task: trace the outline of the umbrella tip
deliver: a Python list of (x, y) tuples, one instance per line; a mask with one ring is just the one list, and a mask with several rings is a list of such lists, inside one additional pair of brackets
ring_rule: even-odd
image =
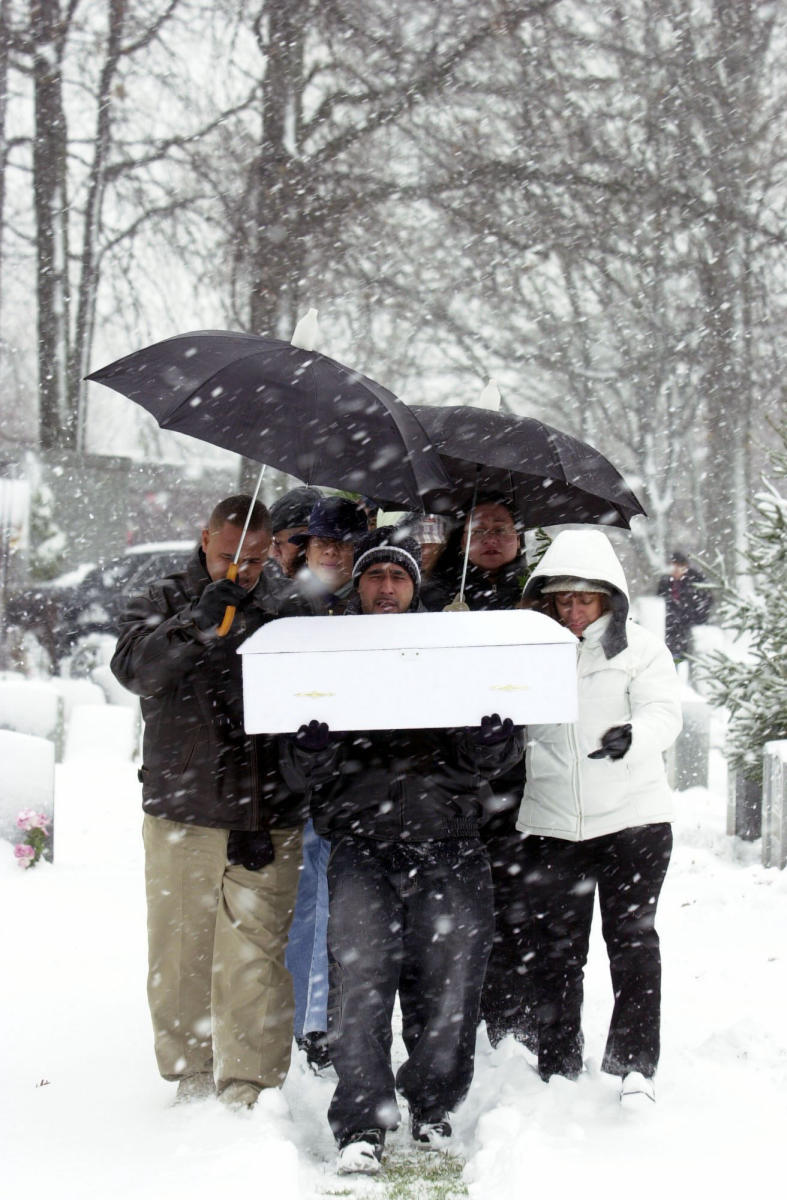
[(314, 351), (320, 334), (317, 318), (318, 310), (310, 306), (304, 316), (297, 321), (291, 339), (291, 344), (296, 347), (308, 351)]
[(495, 379), (491, 377), (480, 394), (475, 406), (499, 412), (501, 403), (501, 394)]

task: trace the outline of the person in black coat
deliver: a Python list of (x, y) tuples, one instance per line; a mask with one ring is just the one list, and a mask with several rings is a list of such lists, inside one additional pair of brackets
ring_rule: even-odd
[[(537, 1045), (535, 1009), (530, 970), (533, 954), (533, 931), (521, 887), (524, 864), (524, 839), (515, 826), (525, 780), (525, 764), (523, 759), (491, 783), (491, 795), (480, 833), (490, 853), (495, 902), (495, 933), (479, 1009), (493, 1047), (510, 1034), (534, 1051)], [(432, 610), (441, 609), (460, 592), (464, 552), (469, 538), (468, 567), (463, 598), (470, 611), (512, 609), (519, 604), (528, 569), (522, 546), (521, 532), (507, 498), (497, 495), (481, 495), (473, 511), (451, 535), (426, 592), (425, 603)]]
[(669, 573), (659, 580), (656, 593), (665, 600), (665, 640), (675, 662), (683, 660), (691, 649), (691, 631), (694, 626), (707, 622), (712, 604), (712, 593), (706, 588), (699, 585), (705, 584), (705, 577), (699, 570), (689, 565), (689, 559), (683, 551), (676, 549), (671, 553)]
[[(149, 956), (148, 994), (159, 1073), (178, 1083), (177, 1101), (197, 1099), (216, 1091), (230, 1107), (253, 1106), (263, 1088), (281, 1085), (289, 1067), (293, 1008), (291, 979), (284, 965), (284, 952), (298, 878), (304, 798), (286, 786), (279, 772), (279, 754), (271, 739), (247, 737), (243, 726), (240, 643), (274, 615), (260, 575), (270, 539), (269, 512), (259, 502), (253, 507), (235, 582), (225, 577), (238, 547), (251, 499), (234, 495), (216, 505), (187, 569), (163, 579), (128, 601), (111, 667), (119, 682), (140, 697), (145, 727), (141, 770)], [(217, 635), (227, 606), (237, 609), (229, 634)]]
[[(493, 932), (492, 890), (488, 855), (478, 833), (490, 778), (506, 769), (524, 753), (521, 732), (494, 714), (475, 729), (402, 729), (333, 734), (315, 721), (300, 729), (290, 748), (292, 763), (312, 781), (311, 804), (315, 828), (332, 843), (328, 871), (330, 906), (328, 939), (331, 970), (329, 1040), (338, 1083), (327, 1114), (339, 1147), (339, 1171), (377, 1171), (386, 1133), (400, 1123), (395, 1090), (407, 1099), (415, 1141), (429, 1145), (451, 1136), (449, 1113), (463, 1100), (471, 1081), (480, 990)], [(353, 575), (356, 594), (348, 608), (366, 614), (392, 614), (419, 610), (420, 554), (418, 543), (389, 526), (368, 535), (357, 547)], [(391, 1017), (398, 990), (408, 1058), (394, 1077), (391, 1065)]]

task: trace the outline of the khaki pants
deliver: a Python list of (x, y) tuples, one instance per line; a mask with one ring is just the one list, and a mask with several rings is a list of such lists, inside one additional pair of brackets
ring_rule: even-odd
[(188, 825), (146, 815), (143, 820), (149, 945), (148, 999), (154, 1029), (155, 1049), (160, 1074), (168, 1080), (212, 1070), (219, 1092), (232, 1080), (248, 1081), (263, 1087), (281, 1085), (289, 1068), (294, 1008), (292, 981), (283, 961), (296, 895), (301, 855), (301, 829), (272, 830), (275, 861), (258, 872), (227, 864), (227, 830)]

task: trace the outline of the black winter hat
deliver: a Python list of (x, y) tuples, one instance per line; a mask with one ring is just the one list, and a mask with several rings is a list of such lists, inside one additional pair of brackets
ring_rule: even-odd
[(412, 579), (414, 588), (414, 598), (418, 596), (421, 580), (420, 568), (421, 562), (421, 551), (419, 543), (406, 533), (406, 529), (395, 526), (384, 526), (371, 531), (358, 542), (355, 552), (352, 579), (356, 588), (360, 577), (373, 564), (385, 562), (394, 563), (406, 570)]
[(312, 487), (301, 486), (289, 490), (272, 504), (270, 511), (272, 530), (274, 534), (283, 529), (308, 524), (309, 518), (314, 505), (323, 498), (320, 491)]
[(318, 537), (338, 541), (355, 541), (363, 536), (368, 530), (368, 522), (365, 514), (358, 506), (356, 502), (340, 496), (320, 497), (310, 513), (306, 532), (294, 535), (287, 540), (293, 544), (304, 545), (310, 537)]

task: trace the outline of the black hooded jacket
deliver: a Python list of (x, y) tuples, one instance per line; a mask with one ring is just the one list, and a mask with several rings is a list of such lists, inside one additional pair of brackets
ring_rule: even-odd
[(264, 580), (255, 586), (250, 604), (237, 613), (229, 634), (222, 639), (200, 630), (194, 622), (194, 608), (209, 579), (202, 550), (197, 548), (185, 571), (164, 578), (130, 600), (121, 621), (121, 632), (110, 668), (123, 686), (140, 697), (145, 727), (141, 779), (143, 786), (143, 809), (149, 814), (181, 822), (226, 829), (257, 830), (271, 825), (287, 827), (299, 824), (305, 817), (304, 795), (294, 795), (281, 778), (274, 739), (247, 735), (243, 727), (241, 660), (237, 652), (239, 644), (274, 616)]

